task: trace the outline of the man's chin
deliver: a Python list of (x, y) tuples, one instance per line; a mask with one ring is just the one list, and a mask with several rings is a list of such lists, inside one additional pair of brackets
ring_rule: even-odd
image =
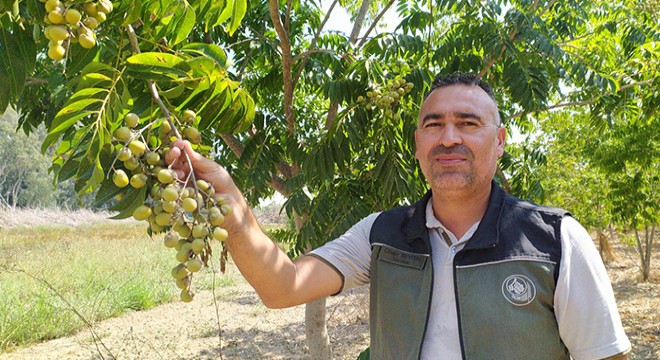
[(462, 173), (446, 173), (442, 174), (439, 174), (433, 177), (432, 188), (436, 190), (447, 191), (463, 191), (470, 188), (472, 182), (470, 181), (469, 177)]

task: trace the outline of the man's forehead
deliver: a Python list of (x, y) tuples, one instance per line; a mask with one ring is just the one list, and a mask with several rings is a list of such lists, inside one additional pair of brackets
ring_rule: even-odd
[(486, 110), (496, 110), (496, 106), (494, 102), (486, 92), (478, 86), (474, 85), (457, 84), (441, 87), (436, 89), (430, 93), (423, 103), (421, 111), (447, 107), (447, 111), (450, 108), (457, 108), (466, 107), (475, 110), (479, 108)]

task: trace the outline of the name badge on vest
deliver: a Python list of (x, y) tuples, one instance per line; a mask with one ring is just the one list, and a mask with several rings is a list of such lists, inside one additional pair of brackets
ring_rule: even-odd
[(417, 254), (403, 251), (387, 246), (382, 246), (381, 244), (381, 249), (378, 255), (378, 259), (381, 260), (399, 265), (407, 267), (415, 268), (420, 270), (424, 268), (429, 255), (421, 254)]

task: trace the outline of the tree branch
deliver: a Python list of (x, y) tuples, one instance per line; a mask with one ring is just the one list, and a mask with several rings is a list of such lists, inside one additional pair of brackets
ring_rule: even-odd
[(25, 83), (24, 86), (41, 85), (48, 84), (48, 80), (46, 79), (34, 78), (30, 77), (28, 78), (27, 78)]
[[(500, 49), (497, 57), (492, 57), (484, 68), (478, 74), (477, 78), (481, 79), (486, 73), (494, 65), (496, 61), (499, 61), (502, 57), (506, 48), (506, 43), (503, 43)], [(517, 29), (512, 29), (508, 36), (509, 41), (513, 42), (513, 40), (520, 30)], [(534, 13), (538, 9), (539, 5), (539, 0), (534, 0), (534, 3), (530, 7), (530, 13)], [(551, 6), (556, 0), (554, 0), (543, 9), (539, 16), (543, 14), (546, 10), (550, 8)]]
[(300, 58), (304, 58), (298, 69), (293, 79), (293, 83), (294, 89), (298, 82), (302, 73), (303, 72), (310, 55), (314, 52), (320, 52), (324, 50), (315, 50), (316, 44), (323, 28), (328, 20), (335, 6), (339, 0), (334, 0), (330, 7), (310, 44), (308, 51), (303, 52), (303, 53), (298, 55), (293, 59), (293, 63), (297, 62)]
[[(506, 118), (507, 121), (520, 116), (526, 113), (531, 114), (537, 113), (543, 111), (547, 111), (561, 108), (577, 106), (582, 106), (591, 105), (595, 103), (598, 99), (593, 99), (591, 100), (576, 101), (572, 102), (560, 103), (549, 106), (533, 111), (529, 112), (521, 111), (514, 114)], [(619, 88), (619, 92), (620, 91), (639, 86), (651, 85), (654, 79), (648, 79), (650, 80), (641, 81), (624, 85)]]
[(371, 0), (363, 0), (357, 16), (351, 33), (348, 41), (352, 44), (356, 44), (360, 32), (368, 11), (370, 7)]
[(311, 50), (311, 49), (306, 51), (295, 56), (292, 61), (295, 63), (296, 62), (302, 59), (303, 59), (303, 62), (298, 70), (295, 79), (294, 77), (294, 82), (297, 82), (304, 67), (304, 66), (308, 59), (311, 54), (316, 53), (334, 53), (334, 51), (333, 50), (323, 49), (317, 49)]
[(369, 35), (373, 30), (377, 24), (384, 15), (388, 9), (392, 6), (395, 1), (396, 0), (390, 0), (383, 9), (376, 17), (371, 25), (363, 37), (358, 45), (358, 47), (362, 47), (368, 38)]
[[(231, 134), (225, 133), (221, 133), (220, 136), (221, 138), (234, 154), (238, 158), (240, 159), (244, 151), (244, 148), (242, 144), (236, 137)], [(291, 195), (286, 191), (285, 181), (280, 178), (275, 175), (277, 174), (271, 174), (271, 178), (268, 184), (274, 189), (282, 195), (287, 198)], [(280, 163), (275, 166), (279, 169), (278, 170), (285, 178), (289, 178), (292, 174), (291, 169), (286, 163)]]
[(293, 106), (293, 90), (294, 90), (291, 71), (292, 71), (292, 63), (291, 44), (287, 33), (282, 24), (279, 12), (278, 4), (278, 0), (269, 0), (269, 13), (277, 34), (280, 40), (280, 45), (282, 52), (282, 66), (284, 89), (284, 113), (287, 124), (287, 130), (290, 135), (295, 135), (295, 128)]

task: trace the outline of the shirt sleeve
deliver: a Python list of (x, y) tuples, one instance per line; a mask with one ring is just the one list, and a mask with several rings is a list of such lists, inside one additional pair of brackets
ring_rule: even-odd
[(600, 256), (588, 232), (571, 216), (563, 218), (561, 227), (562, 255), (558, 281), (554, 299), (556, 316), (561, 337), (573, 358), (578, 360), (601, 359), (628, 351), (631, 345), (624, 331), (616, 304), (612, 286)]
[(379, 213), (375, 213), (366, 217), (357, 223), (345, 233), (338, 238), (312, 251), (311, 255), (319, 257), (327, 262), (339, 271), (343, 277), (344, 281), (342, 292), (349, 289), (369, 283), (370, 279), (370, 269), (371, 247), (369, 241), (369, 237), (372, 226)]

